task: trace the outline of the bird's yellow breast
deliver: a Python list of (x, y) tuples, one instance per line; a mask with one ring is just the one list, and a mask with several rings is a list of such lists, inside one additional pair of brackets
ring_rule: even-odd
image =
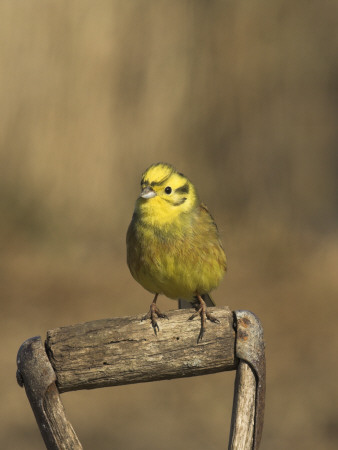
[(155, 221), (149, 220), (135, 213), (127, 234), (127, 259), (130, 270), (134, 278), (146, 289), (154, 293), (161, 293), (170, 298), (183, 298), (189, 300), (193, 298), (197, 293), (202, 295), (217, 287), (224, 274), (226, 267), (226, 261), (224, 252), (218, 237), (217, 229), (211, 217), (205, 208), (199, 206), (191, 211), (178, 214), (168, 221), (166, 214), (159, 214)]

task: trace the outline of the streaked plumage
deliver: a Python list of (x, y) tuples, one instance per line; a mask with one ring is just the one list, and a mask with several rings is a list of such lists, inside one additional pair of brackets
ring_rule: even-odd
[[(226, 270), (226, 258), (220, 240), (216, 224), (205, 205), (201, 204), (193, 184), (182, 174), (178, 172), (169, 164), (159, 163), (151, 166), (144, 172), (141, 182), (141, 193), (136, 202), (134, 214), (127, 233), (127, 262), (132, 275), (143, 287), (154, 294), (163, 294), (172, 299), (185, 299), (193, 302), (198, 300), (201, 307), (202, 328), (199, 339), (203, 337), (205, 318), (216, 321), (207, 311), (202, 296), (208, 297), (208, 293), (218, 286)], [(155, 331), (159, 329), (154, 315), (162, 316), (156, 305), (156, 295), (149, 314)]]

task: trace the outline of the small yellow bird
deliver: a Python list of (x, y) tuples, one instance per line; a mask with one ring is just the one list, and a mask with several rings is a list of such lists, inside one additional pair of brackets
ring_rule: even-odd
[(155, 334), (159, 328), (156, 317), (167, 318), (165, 314), (161, 313), (156, 304), (158, 295), (163, 294), (172, 299), (183, 299), (192, 303), (198, 311), (189, 318), (191, 319), (199, 314), (201, 318), (201, 326), (198, 342), (202, 339), (207, 319), (213, 322), (219, 321), (207, 311), (207, 306), (215, 305), (209, 295), (210, 291), (218, 286), (226, 270), (226, 257), (219, 236), (217, 227), (206, 206), (200, 202), (194, 186), (184, 175), (176, 171), (174, 167), (165, 163), (158, 163), (151, 166), (143, 173), (141, 181), (141, 193), (136, 202), (134, 213), (127, 232), (127, 262), (132, 276), (147, 290), (155, 295), (146, 318), (150, 318)]

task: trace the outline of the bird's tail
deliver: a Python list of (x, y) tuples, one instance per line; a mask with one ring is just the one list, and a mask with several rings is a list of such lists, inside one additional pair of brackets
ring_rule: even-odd
[[(198, 301), (196, 297), (193, 301), (188, 301), (183, 299), (179, 299), (178, 301), (179, 309), (190, 309), (191, 307), (195, 307), (196, 304), (198, 304)], [(215, 304), (213, 300), (209, 294), (207, 293), (200, 296), (202, 297), (202, 298), (205, 302), (207, 307), (211, 307), (216, 305)]]

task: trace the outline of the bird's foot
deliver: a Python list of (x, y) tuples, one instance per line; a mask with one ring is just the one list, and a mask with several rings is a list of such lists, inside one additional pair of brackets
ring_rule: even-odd
[(156, 317), (169, 319), (168, 316), (160, 311), (155, 302), (151, 302), (150, 308), (148, 312), (142, 319), (142, 321), (149, 319), (150, 319), (152, 327), (153, 327), (155, 335), (157, 335), (158, 330), (159, 332), (159, 327), (157, 322)]
[(202, 339), (204, 335), (206, 327), (206, 321), (208, 320), (214, 323), (220, 323), (220, 321), (214, 316), (210, 313), (208, 312), (207, 307), (204, 301), (201, 297), (198, 296), (200, 303), (196, 308), (196, 312), (188, 319), (192, 321), (195, 317), (199, 315), (201, 319), (201, 326), (199, 335), (197, 339), (197, 343), (199, 343)]

